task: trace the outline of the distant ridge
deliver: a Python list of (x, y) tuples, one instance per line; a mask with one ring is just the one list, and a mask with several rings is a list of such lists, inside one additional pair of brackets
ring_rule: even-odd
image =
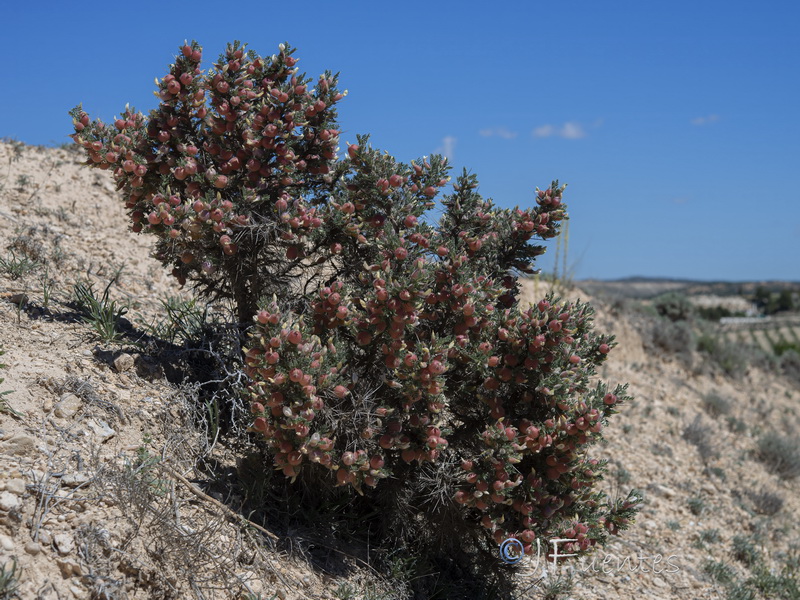
[(597, 279), (586, 279), (576, 281), (574, 285), (592, 295), (599, 296), (636, 298), (648, 299), (670, 291), (678, 291), (687, 295), (699, 295), (708, 294), (724, 296), (738, 295), (747, 296), (754, 294), (757, 288), (763, 287), (773, 291), (780, 291), (786, 289), (800, 291), (800, 282), (768, 280), (754, 281), (711, 281), (658, 277), (631, 276), (631, 277), (607, 280)]

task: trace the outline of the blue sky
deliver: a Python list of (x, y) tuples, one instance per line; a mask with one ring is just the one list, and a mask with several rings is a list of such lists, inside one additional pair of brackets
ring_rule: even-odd
[[(372, 133), (372, 143), (406, 162), (437, 151), (448, 153), (456, 174), (465, 167), (479, 176), (482, 193), (502, 206), (531, 205), (535, 186), (546, 187), (553, 178), (569, 184), (565, 196), (571, 217), (568, 263), (577, 278), (615, 278), (635, 275), (729, 280), (800, 279), (800, 4), (789, 0), (761, 2), (682, 0), (661, 3), (636, 1), (509, 2), (316, 2), (196, 2), (76, 3), (46, 0), (3, 7), (4, 29), (0, 47), (6, 65), (0, 93), (0, 137), (12, 137), (31, 144), (62, 144), (72, 129), (67, 111), (81, 101), (91, 116), (110, 120), (128, 102), (145, 113), (155, 106), (153, 77), (162, 77), (184, 39), (196, 39), (205, 47), (205, 66), (223, 50), (226, 42), (239, 39), (261, 54), (272, 54), (283, 40), (298, 48), (299, 68), (314, 77), (327, 69), (340, 72), (340, 85), (350, 92), (339, 108), (344, 140), (354, 141), (356, 133)], [(538, 265), (552, 270), (555, 243)]]

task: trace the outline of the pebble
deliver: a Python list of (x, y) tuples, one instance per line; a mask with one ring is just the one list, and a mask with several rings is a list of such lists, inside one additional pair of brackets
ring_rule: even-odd
[(134, 358), (130, 354), (122, 353), (114, 359), (112, 364), (115, 371), (121, 373), (129, 370), (133, 368), (134, 364)]
[(64, 578), (68, 578), (74, 575), (77, 576), (82, 576), (82, 570), (79, 564), (73, 560), (67, 559), (60, 559), (56, 559), (56, 563), (61, 573)]
[(21, 456), (34, 454), (36, 450), (36, 439), (30, 436), (22, 434), (15, 434), (8, 438), (0, 447), (0, 453)]
[(62, 484), (67, 487), (71, 488), (75, 488), (88, 483), (90, 480), (90, 476), (85, 472), (72, 472), (64, 475), (61, 480)]
[(50, 533), (46, 530), (41, 530), (39, 533), (39, 542), (46, 546), (50, 546), (52, 542), (52, 537)]
[(24, 548), (25, 552), (31, 555), (36, 555), (42, 552), (42, 546), (36, 542), (30, 541), (25, 544)]
[(655, 484), (648, 487), (654, 493), (669, 499), (675, 497), (677, 493), (673, 489), (663, 485), (659, 484)]
[(16, 510), (21, 506), (21, 502), (17, 495), (7, 491), (0, 493), (0, 511), (7, 512)]
[(19, 496), (24, 494), (26, 490), (25, 480), (16, 478), (6, 481), (5, 490), (11, 493)]
[(46, 413), (50, 413), (48, 412), (52, 411), (54, 405), (52, 399), (48, 397), (43, 401), (42, 406), (42, 410)]
[(14, 549), (14, 545), (13, 541), (11, 537), (6, 535), (0, 535), (0, 548), (5, 551), (11, 551)]
[(54, 415), (60, 418), (69, 418), (75, 415), (82, 405), (82, 402), (80, 398), (73, 394), (69, 393), (62, 396), (54, 408)]
[(110, 439), (116, 435), (116, 431), (105, 422), (100, 420), (94, 420), (94, 419), (87, 422), (88, 426), (99, 440), (102, 443)]
[(8, 296), (8, 301), (16, 305), (25, 305), (29, 302), (29, 298), (26, 294), (22, 293), (12, 294), (12, 295)]
[(68, 534), (64, 533), (60, 533), (53, 536), (53, 542), (58, 552), (62, 555), (66, 555), (73, 551), (75, 546), (72, 536)]

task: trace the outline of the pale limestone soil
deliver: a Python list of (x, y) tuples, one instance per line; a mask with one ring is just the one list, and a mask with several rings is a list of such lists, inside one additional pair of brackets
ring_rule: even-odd
[[(188, 423), (186, 396), (162, 377), (142, 378), (126, 358), (111, 366), (119, 345), (102, 346), (87, 325), (69, 320), (67, 302), (73, 282), (90, 278), (100, 290), (122, 268), (111, 297), (132, 304), (128, 318), (151, 320), (159, 314), (161, 298), (182, 292), (160, 264), (149, 256), (150, 237), (131, 235), (108, 174), (80, 167), (76, 154), (60, 149), (22, 148), (18, 160), (8, 163), (14, 146), (0, 142), (0, 257), (20, 238), (52, 266), (52, 314), (42, 311), (41, 270), (17, 281), (0, 274), (0, 346), (4, 348), (1, 391), (14, 390), (3, 398), (21, 417), (0, 413), (0, 563), (16, 558), (21, 568), (22, 598), (88, 598), (103, 591), (108, 598), (194, 597), (193, 586), (210, 598), (229, 598), (246, 589), (291, 598), (331, 598), (342, 581), (323, 579), (319, 571), (247, 537), (212, 504), (195, 496), (167, 471), (137, 472), (156, 510), (148, 512), (125, 487), (144, 447), (190, 477), (192, 463), (208, 447)], [(710, 374), (695, 354), (691, 367), (648, 349), (640, 319), (598, 304), (597, 329), (617, 335), (619, 343), (599, 375), (612, 384), (629, 382), (634, 401), (621, 409), (606, 431), (607, 443), (594, 449), (595, 455), (611, 459), (608, 491), (625, 494), (632, 486), (643, 490), (647, 500), (639, 520), (598, 556), (611, 556), (606, 572), (578, 574), (572, 598), (724, 598), (701, 568), (707, 558), (724, 561), (745, 574), (730, 553), (733, 536), (760, 528), (772, 559), (798, 538), (797, 517), (800, 513), (799, 481), (782, 481), (751, 456), (758, 436), (771, 428), (789, 436), (797, 427), (800, 390), (785, 381), (754, 370), (738, 382)], [(713, 419), (702, 410), (702, 397), (712, 391), (732, 401), (731, 415), (747, 425), (742, 433), (732, 433), (723, 418)], [(772, 518), (752, 515), (748, 493), (764, 489), (782, 495), (786, 505)], [(708, 428), (715, 451), (704, 462), (696, 448), (681, 436), (697, 414)], [(658, 555), (678, 566), (677, 573), (652, 573), (652, 561), (636, 562), (633, 557)], [(219, 443), (213, 455), (224, 464), (235, 465), (235, 457)], [(525, 299), (543, 296), (547, 288), (525, 281)], [(718, 529), (717, 540), (697, 547), (701, 532)], [(20, 310), (9, 299), (27, 294), (29, 308)], [(700, 516), (689, 511), (690, 499), (705, 505)], [(613, 569), (614, 561), (631, 558), (622, 568)], [(589, 299), (577, 289), (567, 295)], [(359, 573), (352, 580), (366, 579), (369, 573)]]

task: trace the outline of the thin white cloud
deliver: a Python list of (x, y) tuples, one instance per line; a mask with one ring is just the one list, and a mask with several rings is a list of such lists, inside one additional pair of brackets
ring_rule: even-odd
[(580, 124), (573, 122), (566, 122), (562, 128), (560, 134), (562, 138), (569, 139), (579, 139), (586, 136), (586, 134), (583, 128)]
[(447, 158), (448, 162), (452, 163), (454, 158), (454, 150), (458, 139), (453, 136), (445, 136), (442, 140), (442, 145), (434, 151), (436, 152), (434, 153), (441, 154), (446, 158)]
[(540, 126), (533, 130), (532, 135), (537, 138), (544, 138), (556, 136), (565, 139), (579, 139), (587, 136), (586, 131), (580, 123), (569, 121), (560, 126), (554, 126), (549, 124)]
[(492, 128), (486, 128), (479, 131), (479, 135), (486, 137), (499, 137), (508, 140), (516, 138), (518, 134), (515, 132), (511, 131), (504, 127), (496, 127)]
[(680, 204), (678, 205), (684, 204), (688, 202), (688, 198), (686, 197), (676, 197), (671, 200), (675, 204)]
[(700, 126), (715, 122), (719, 120), (719, 116), (715, 114), (711, 114), (711, 115), (700, 117), (695, 118), (690, 121), (692, 125)]

